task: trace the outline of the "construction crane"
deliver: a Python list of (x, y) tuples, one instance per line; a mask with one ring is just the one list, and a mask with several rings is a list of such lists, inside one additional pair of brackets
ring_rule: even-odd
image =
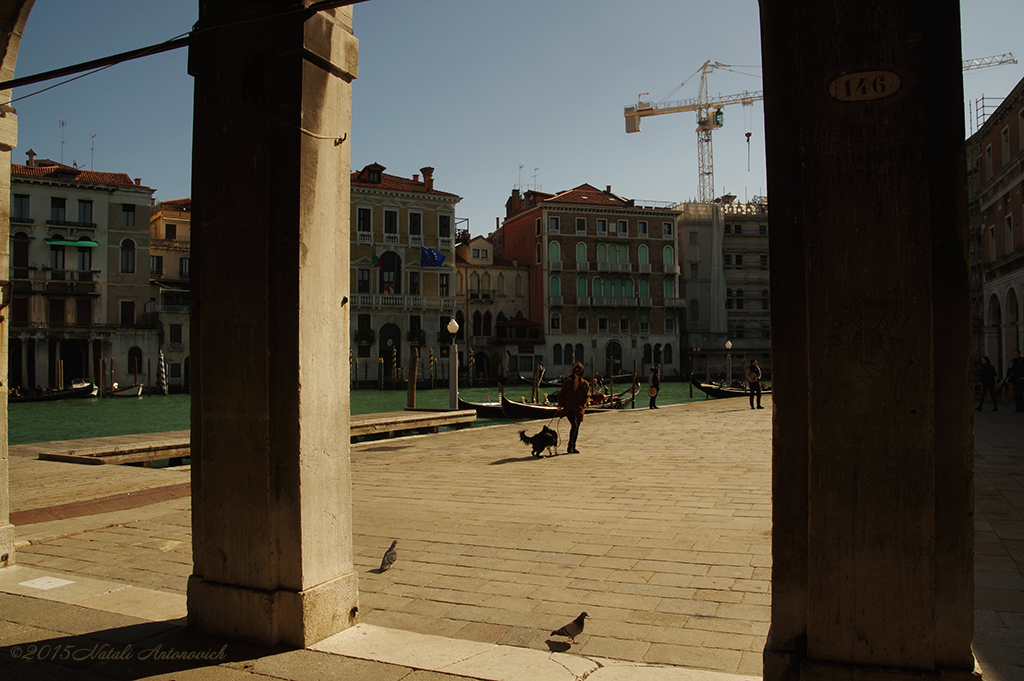
[[(625, 127), (627, 133), (641, 132), (640, 118), (664, 114), (694, 111), (697, 117), (699, 201), (705, 204), (714, 200), (714, 177), (712, 143), (712, 132), (724, 124), (723, 107), (733, 104), (749, 106), (765, 97), (763, 91), (747, 91), (737, 94), (712, 97), (708, 95), (707, 82), (708, 73), (716, 69), (730, 69), (735, 67), (708, 60), (697, 70), (701, 75), (698, 96), (690, 100), (653, 102), (641, 100), (646, 93), (641, 93), (636, 104), (624, 107)], [(964, 71), (1019, 63), (1011, 53), (995, 56), (962, 61)], [(748, 145), (751, 135), (747, 132)]]

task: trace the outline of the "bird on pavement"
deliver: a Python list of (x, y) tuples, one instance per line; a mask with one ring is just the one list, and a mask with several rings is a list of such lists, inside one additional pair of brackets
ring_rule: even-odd
[(391, 568), (397, 558), (397, 553), (396, 548), (397, 544), (397, 540), (393, 540), (389, 548), (384, 554), (379, 571), (382, 572)]
[(576, 619), (550, 634), (553, 636), (563, 636), (569, 638), (572, 644), (576, 644), (575, 637), (584, 631), (584, 621), (588, 616), (587, 612), (582, 612)]

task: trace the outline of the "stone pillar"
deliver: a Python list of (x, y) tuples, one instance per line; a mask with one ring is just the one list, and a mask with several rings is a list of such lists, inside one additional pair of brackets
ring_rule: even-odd
[[(17, 143), (17, 116), (10, 104), (11, 90), (0, 91), (0, 270), (6, 279), (9, 273), (10, 213), (10, 176), (11, 152)], [(34, 0), (7, 0), (0, 4), (0, 36), (3, 40), (0, 44), (0, 79), (9, 81), (13, 76), (20, 41)], [(7, 400), (0, 401), (0, 568), (13, 564), (15, 560), (14, 544), (15, 534), (10, 518)], [(0, 390), (5, 392), (9, 387), (9, 322), (10, 310), (5, 308), (0, 314), (3, 318), (0, 322)]]
[(192, 494), (194, 571), (188, 586), (189, 625), (203, 631), (267, 645), (307, 646), (353, 624), (358, 600), (357, 578), (352, 561), (348, 386), (349, 196), (349, 141), (351, 81), (356, 75), (358, 47), (352, 32), (350, 7), (310, 13), (292, 0), (205, 0), (190, 49), (189, 68), (195, 79), (193, 151), (192, 308), (190, 341), (192, 352)]
[(972, 677), (973, 589), (972, 411), (969, 397), (970, 305), (959, 5), (956, 0), (855, 3), (838, 0), (761, 0), (761, 14), (769, 193), (771, 198), (773, 422), (773, 560), (771, 629), (764, 655), (764, 679), (793, 681), (925, 678), (965, 679)]

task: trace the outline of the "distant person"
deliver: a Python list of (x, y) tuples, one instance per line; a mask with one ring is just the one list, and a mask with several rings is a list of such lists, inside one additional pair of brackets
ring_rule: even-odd
[(649, 394), (650, 398), (649, 405), (649, 409), (658, 409), (656, 402), (657, 396), (660, 389), (660, 363), (655, 363), (651, 368), (649, 381), (650, 385)]
[(1019, 350), (1015, 350), (1011, 359), (1007, 373), (1006, 380), (1012, 384), (1015, 404), (1015, 413), (1024, 413), (1024, 361)]
[(978, 373), (978, 377), (981, 383), (981, 399), (976, 409), (978, 411), (983, 411), (983, 406), (985, 398), (986, 392), (991, 395), (993, 406), (993, 411), (997, 411), (998, 409), (995, 393), (996, 372), (994, 367), (987, 356), (982, 356)]
[[(762, 409), (761, 402), (762, 389), (761, 384), (762, 373), (756, 359), (751, 359), (747, 372), (747, 378), (750, 388), (750, 403), (751, 409)], [(755, 405), (755, 395), (756, 397), (756, 408)]]
[(580, 425), (583, 419), (590, 392), (590, 384), (583, 378), (584, 368), (582, 362), (575, 362), (571, 369), (571, 375), (564, 380), (557, 399), (558, 408), (555, 416), (565, 416), (570, 424), (570, 430), (567, 453), (579, 453), (576, 446)]

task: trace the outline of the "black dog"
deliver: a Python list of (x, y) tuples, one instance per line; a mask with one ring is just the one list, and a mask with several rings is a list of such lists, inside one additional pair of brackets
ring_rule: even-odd
[(545, 425), (540, 432), (533, 436), (527, 436), (525, 430), (520, 432), (520, 437), (523, 442), (532, 445), (532, 455), (539, 458), (546, 447), (551, 453), (551, 448), (556, 447), (558, 443), (558, 433)]

